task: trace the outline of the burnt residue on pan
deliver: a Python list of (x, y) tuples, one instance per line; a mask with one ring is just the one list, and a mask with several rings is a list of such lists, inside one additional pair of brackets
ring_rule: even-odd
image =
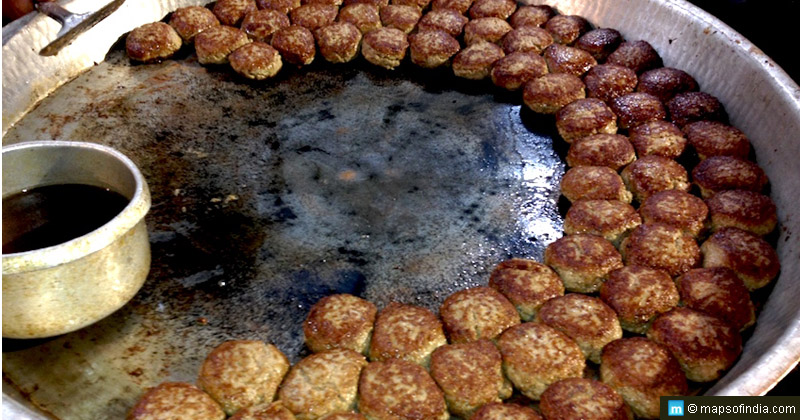
[(132, 158), (145, 174), (153, 196), (153, 207), (147, 218), (154, 262), (147, 283), (131, 303), (107, 319), (76, 333), (38, 342), (4, 341), (3, 377), (48, 412), (63, 418), (121, 418), (145, 387), (167, 380), (194, 381), (201, 361), (212, 347), (229, 338), (253, 338), (275, 343), (294, 362), (304, 355), (301, 325), (310, 305), (326, 294), (345, 292), (363, 296), (381, 307), (392, 300), (423, 305), (433, 310), (454, 290), (486, 283), (492, 267), (509, 256), (541, 259), (544, 247), (561, 235), (562, 224), (557, 205), (564, 166), (558, 152), (553, 150), (554, 126), (552, 119), (535, 116), (521, 106), (520, 94), (502, 93), (488, 82), (459, 81), (449, 70), (421, 71), (406, 63), (395, 72), (374, 68), (362, 60), (342, 66), (318, 62), (305, 69), (284, 69), (277, 79), (257, 84), (245, 81), (226, 68), (201, 67), (193, 56), (152, 65), (132, 65), (118, 48), (102, 63), (55, 92), (8, 132), (3, 143), (52, 138), (97, 142), (115, 147)]

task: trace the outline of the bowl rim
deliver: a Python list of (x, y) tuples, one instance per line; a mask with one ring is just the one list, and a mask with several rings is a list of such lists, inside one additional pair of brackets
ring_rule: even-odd
[(151, 205), (151, 199), (146, 180), (134, 162), (122, 153), (113, 148), (95, 143), (57, 140), (35, 140), (2, 147), (2, 159), (11, 158), (13, 153), (33, 149), (77, 149), (99, 152), (123, 164), (133, 177), (135, 185), (134, 193), (125, 207), (111, 220), (89, 233), (55, 245), (43, 248), (16, 253), (2, 254), (2, 274), (7, 275), (46, 269), (74, 261), (105, 248), (137, 225), (144, 217)]

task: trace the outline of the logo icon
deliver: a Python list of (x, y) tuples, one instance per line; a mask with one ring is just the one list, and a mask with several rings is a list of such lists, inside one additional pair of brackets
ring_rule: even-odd
[(684, 400), (668, 400), (667, 411), (667, 416), (684, 416)]

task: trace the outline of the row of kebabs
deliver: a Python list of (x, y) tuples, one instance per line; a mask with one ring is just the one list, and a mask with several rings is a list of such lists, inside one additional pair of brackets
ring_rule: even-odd
[[(667, 311), (653, 316), (646, 336), (624, 337), (618, 315), (603, 299), (579, 293), (564, 293), (564, 285), (552, 269), (534, 261), (516, 259), (498, 265), (491, 277), (490, 286), (466, 289), (447, 297), (438, 314), (418, 306), (392, 302), (380, 311), (371, 303), (355, 296), (343, 294), (327, 296), (313, 306), (304, 324), (305, 341), (313, 353), (292, 366), (277, 346), (254, 340), (226, 341), (211, 351), (201, 366), (196, 385), (168, 381), (148, 390), (130, 411), (130, 419), (159, 418), (225, 419), (227, 413), (233, 419), (447, 419), (452, 415), (476, 420), (495, 419), (607, 419), (658, 418), (660, 395), (685, 395), (688, 389), (687, 376), (715, 378), (735, 360), (741, 347), (738, 331), (717, 317), (686, 307), (676, 307), (677, 295)], [(700, 268), (692, 277), (685, 275), (684, 282), (719, 289), (713, 278), (726, 278), (725, 270), (707, 275)], [(651, 291), (655, 289), (641, 266), (630, 272), (616, 270), (622, 281), (639, 278)], [(649, 299), (637, 289), (632, 296), (618, 298), (633, 307)], [(587, 374), (587, 360), (599, 363), (599, 378)], [(669, 292), (659, 290), (658, 303), (666, 302)], [(668, 290), (673, 281), (668, 277), (658, 286)], [(531, 401), (538, 401), (539, 412), (533, 409)], [(533, 309), (532, 320), (522, 320)], [(511, 397), (515, 388), (522, 396)]]
[[(220, 0), (212, 8), (192, 7), (175, 10), (167, 24), (148, 24), (130, 33), (126, 44), (131, 58), (148, 61), (165, 58), (181, 47), (178, 39), (167, 53), (146, 53), (148, 33), (173, 30), (186, 42), (193, 42), (200, 63), (225, 63), (247, 77), (262, 78), (276, 74), (283, 59), (299, 66), (311, 63), (317, 51), (329, 62), (353, 60), (360, 49), (367, 61), (390, 69), (400, 64), (409, 48), (412, 63), (426, 68), (450, 64), (457, 76), (473, 79), (491, 78), (499, 87), (522, 90), (523, 103), (537, 113), (554, 114), (558, 133), (570, 144), (561, 192), (572, 204), (564, 219), (565, 236), (546, 247), (544, 263), (514, 258), (496, 266), (488, 286), (465, 290), (448, 297), (437, 315), (423, 308), (393, 303), (379, 312), (367, 301), (348, 295), (327, 296), (312, 309), (304, 328), (308, 347), (315, 353), (292, 367), (276, 347), (255, 341), (228, 341), (209, 353), (197, 381), (204, 392), (190, 384), (166, 383), (149, 390), (130, 413), (132, 419), (163, 411), (195, 418), (273, 419), (360, 418), (378, 419), (445, 418), (451, 413), (466, 418), (539, 418), (540, 414), (524, 404), (501, 403), (514, 388), (530, 400), (538, 400), (544, 418), (658, 418), (659, 396), (686, 394), (689, 381), (702, 382), (717, 380), (737, 359), (742, 345), (739, 332), (753, 325), (756, 316), (749, 292), (767, 285), (779, 273), (778, 255), (763, 237), (775, 229), (777, 218), (774, 203), (763, 193), (768, 178), (754, 162), (747, 135), (729, 124), (722, 103), (700, 89), (691, 74), (664, 66), (658, 52), (646, 41), (626, 42), (617, 30), (591, 27), (582, 17), (558, 15), (549, 6), (520, 6), (507, 0), (407, 0), (358, 3), (271, 1)], [(587, 360), (599, 364), (599, 378), (583, 378)], [(674, 159), (679, 158), (694, 165), (691, 173)]]
[[(221, 0), (214, 4), (213, 9), (198, 6), (179, 8), (171, 14), (167, 24), (162, 22), (147, 24), (132, 31), (125, 41), (128, 54), (133, 60), (151, 62), (169, 58), (185, 44), (193, 44), (199, 61), (204, 64), (229, 64), (241, 75), (255, 79), (263, 79), (276, 75), (284, 61), (300, 66), (311, 64), (318, 51), (327, 61), (338, 63), (354, 60), (360, 50), (368, 61), (387, 68), (398, 67), (410, 49), (411, 62), (427, 68), (451, 64), (457, 75), (472, 79), (485, 78), (495, 66), (492, 77), (500, 86), (517, 90), (524, 82), (548, 72), (545, 63), (532, 55), (515, 53), (540, 53), (555, 43), (547, 57), (559, 62), (566, 52), (557, 46), (571, 44), (590, 27), (587, 20), (573, 16), (556, 16), (552, 9), (535, 6), (520, 7), (512, 0), (420, 0), (400, 0), (388, 5), (388, 0), (349, 0), (342, 6), (341, 0), (268, 0)], [(613, 30), (609, 39), (597, 36), (585, 37), (576, 44), (599, 55), (611, 53), (621, 41), (620, 34)], [(502, 58), (502, 62), (494, 66), (494, 62)]]

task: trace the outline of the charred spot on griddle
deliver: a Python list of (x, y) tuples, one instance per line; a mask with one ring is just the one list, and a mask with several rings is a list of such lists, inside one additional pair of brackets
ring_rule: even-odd
[(339, 247), (337, 250), (338, 253), (346, 256), (346, 260), (351, 263), (357, 266), (363, 266), (368, 264), (368, 259), (364, 258), (366, 254), (360, 251), (343, 247)]

